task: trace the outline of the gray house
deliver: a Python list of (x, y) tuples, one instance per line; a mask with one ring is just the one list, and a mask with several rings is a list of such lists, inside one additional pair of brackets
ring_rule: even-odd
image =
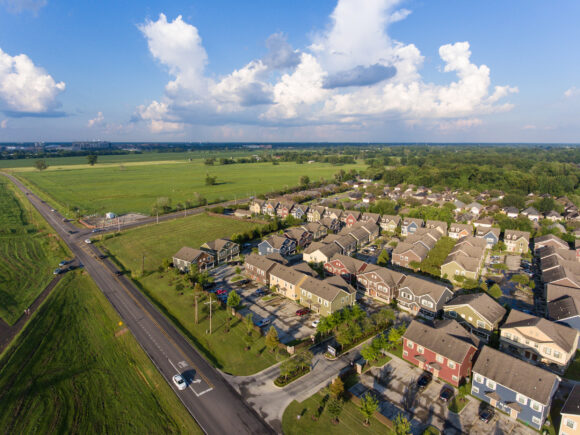
[(286, 256), (294, 254), (296, 247), (296, 241), (292, 239), (278, 235), (273, 235), (259, 244), (258, 248), (260, 255), (268, 255), (277, 253), (283, 256)]
[(494, 248), (492, 247), (499, 242), (500, 238), (500, 228), (480, 227), (482, 226), (476, 228), (476, 237), (481, 238), (485, 240), (487, 244), (488, 249)]
[(540, 430), (549, 413), (552, 400), (561, 379), (556, 375), (487, 346), (482, 349), (472, 370), (473, 374), (471, 394), (483, 401), (534, 428)]

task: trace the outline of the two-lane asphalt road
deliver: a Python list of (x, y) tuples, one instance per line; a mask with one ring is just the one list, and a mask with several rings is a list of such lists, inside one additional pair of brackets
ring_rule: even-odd
[[(246, 403), (215, 368), (210, 365), (189, 342), (149, 301), (127, 278), (115, 275), (115, 267), (106, 259), (100, 259), (97, 248), (84, 242), (76, 233), (70, 234), (69, 231), (77, 231), (73, 225), (63, 221), (62, 216), (52, 210), (14, 177), (8, 176), (25, 195), (63, 239), (77, 259), (83, 265), (110, 302), (120, 315), (126, 325), (202, 429), (209, 434), (258, 434), (274, 432)], [(172, 382), (172, 377), (177, 374), (181, 374), (187, 379), (188, 387), (184, 390), (178, 390)]]

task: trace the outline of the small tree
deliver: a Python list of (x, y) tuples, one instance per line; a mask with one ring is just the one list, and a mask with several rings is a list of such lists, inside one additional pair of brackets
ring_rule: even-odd
[(389, 330), (388, 339), (389, 347), (392, 348), (396, 347), (400, 341), (406, 329), (403, 325), (397, 328), (393, 327)]
[(228, 296), (227, 303), (228, 307), (233, 309), (237, 308), (241, 301), (240, 297), (236, 291), (231, 291)]
[(266, 336), (265, 341), (266, 346), (272, 353), (278, 347), (279, 341), (278, 334), (276, 330), (273, 326), (271, 326)]
[(244, 321), (246, 328), (247, 335), (252, 335), (253, 330), (254, 332), (253, 313), (250, 312), (244, 319)]
[(92, 154), (86, 156), (88, 164), (92, 166), (93, 166), (97, 163), (98, 157), (97, 155)]
[(389, 253), (385, 250), (383, 249), (380, 254), (377, 260), (377, 265), (382, 266), (386, 266), (388, 263), (390, 259)]
[(340, 377), (337, 377), (331, 384), (329, 388), (331, 397), (335, 399), (341, 399), (344, 393), (344, 384)]
[(216, 184), (217, 177), (215, 176), (211, 176), (208, 174), (206, 174), (205, 183), (207, 186), (211, 186)]
[(301, 369), (301, 370), (305, 370), (305, 368), (310, 366), (312, 362), (312, 360), (314, 356), (312, 352), (306, 349), (299, 352), (294, 359), (296, 360), (297, 367)]
[(280, 376), (284, 378), (285, 380), (295, 372), (296, 372), (297, 367), (297, 363), (295, 358), (290, 358), (286, 360), (280, 365)]
[(38, 171), (42, 171), (48, 168), (48, 165), (44, 159), (40, 159), (42, 160), (36, 160), (34, 166)]
[(163, 258), (161, 266), (162, 266), (164, 270), (169, 270), (169, 267), (170, 269), (172, 263), (171, 259), (167, 258)]
[(333, 418), (332, 420), (334, 424), (339, 422), (338, 416), (339, 417), (342, 411), (343, 405), (343, 404), (340, 400), (333, 398), (331, 398), (328, 403), (327, 408), (329, 413)]
[(394, 422), (394, 425), (393, 430), (396, 435), (406, 435), (411, 434), (411, 427), (410, 423), (407, 419), (403, 414), (398, 414)]
[(378, 359), (380, 355), (380, 350), (373, 346), (374, 342), (363, 348), (360, 352), (363, 357), (366, 360), (370, 362), (370, 361), (374, 361)]
[(496, 299), (500, 298), (502, 296), (502, 292), (500, 286), (496, 283), (490, 287), (488, 291), (489, 295)]
[(305, 175), (300, 177), (300, 185), (304, 187), (308, 186), (310, 184), (310, 180), (309, 176)]
[(241, 272), (241, 269), (239, 266), (235, 268), (235, 272), (238, 276)]
[(361, 398), (360, 406), (360, 410), (364, 417), (364, 422), (366, 426), (370, 423), (370, 419), (379, 408), (379, 403), (378, 399), (368, 393)]

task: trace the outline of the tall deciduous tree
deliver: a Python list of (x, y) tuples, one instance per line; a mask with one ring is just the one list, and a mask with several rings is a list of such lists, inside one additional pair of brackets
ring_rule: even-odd
[(370, 421), (370, 419), (378, 409), (379, 405), (378, 399), (368, 393), (361, 398), (360, 406), (360, 410), (364, 417), (364, 423), (368, 425)]
[(266, 336), (265, 341), (266, 347), (272, 352), (276, 349), (279, 343), (279, 341), (278, 334), (276, 330), (273, 326), (271, 326)]
[(93, 166), (97, 163), (98, 157), (97, 155), (91, 154), (86, 156), (88, 164), (92, 166)]

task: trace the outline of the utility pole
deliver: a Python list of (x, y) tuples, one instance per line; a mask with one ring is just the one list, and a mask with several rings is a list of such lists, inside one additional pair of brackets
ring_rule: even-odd
[(157, 225), (159, 223), (159, 219), (158, 210), (156, 210), (156, 221)]
[(142, 275), (144, 275), (144, 265), (145, 259), (145, 255), (143, 252), (142, 257)]
[(209, 315), (209, 321), (210, 325), (209, 332), (210, 336), (212, 333), (212, 304), (217, 301), (213, 301), (212, 298), (212, 294), (210, 294), (209, 298), (210, 298), (209, 302), (204, 303), (209, 305), (210, 310)]
[(187, 216), (187, 204), (185, 204), (184, 207), (184, 216)]
[(198, 324), (198, 296), (199, 295), (195, 294), (195, 324)]

